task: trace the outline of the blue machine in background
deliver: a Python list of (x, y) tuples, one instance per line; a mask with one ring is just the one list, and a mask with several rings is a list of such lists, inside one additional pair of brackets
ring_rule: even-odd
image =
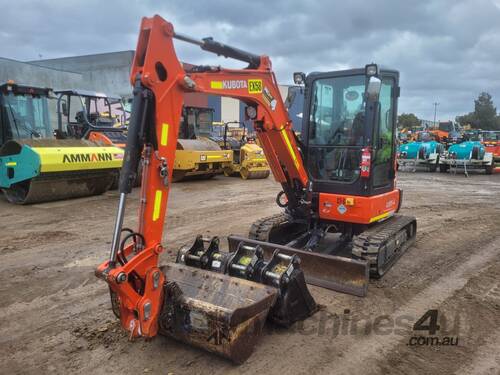
[(444, 146), (440, 143), (434, 140), (432, 134), (425, 132), (419, 133), (416, 141), (403, 144), (398, 148), (398, 167), (403, 167), (410, 166), (414, 168), (415, 171), (418, 166), (426, 166), (430, 172), (435, 172), (439, 164), (440, 155), (444, 150)]
[(456, 169), (463, 168), (466, 175), (468, 175), (467, 169), (484, 169), (486, 174), (492, 174), (494, 170), (493, 155), (492, 153), (486, 152), (484, 145), (478, 140), (469, 140), (451, 145), (443, 155), (440, 161), (440, 171), (444, 173), (452, 168), (456, 173)]

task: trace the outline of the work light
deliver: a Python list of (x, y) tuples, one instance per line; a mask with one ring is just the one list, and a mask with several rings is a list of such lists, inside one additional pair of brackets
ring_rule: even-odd
[(301, 72), (294, 72), (293, 75), (293, 79), (295, 84), (298, 85), (303, 85), (305, 82), (305, 73)]
[(247, 117), (252, 120), (254, 120), (257, 116), (257, 111), (255, 107), (253, 106), (247, 106), (245, 109)]
[(373, 64), (373, 63), (365, 66), (365, 72), (366, 76), (370, 77), (373, 76), (378, 76), (379, 70), (377, 64)]

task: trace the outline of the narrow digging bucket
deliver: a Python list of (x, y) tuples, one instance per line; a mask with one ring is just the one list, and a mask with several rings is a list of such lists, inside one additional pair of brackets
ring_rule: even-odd
[(369, 280), (369, 265), (367, 262), (343, 257), (301, 250), (290, 247), (237, 236), (228, 236), (229, 252), (235, 252), (238, 246), (242, 242), (249, 245), (255, 246), (259, 245), (264, 251), (264, 255), (265, 259), (269, 259), (276, 249), (288, 255), (296, 254), (301, 260), (300, 267), (303, 271), (307, 283), (321, 287), (344, 293), (362, 297), (366, 296)]
[(161, 268), (167, 279), (163, 309), (159, 321), (160, 333), (225, 357), (236, 363), (243, 363), (251, 354), (260, 336), (270, 308), (274, 303), (277, 296), (277, 289), (250, 281), (208, 271), (197, 269), (180, 264), (169, 264)]

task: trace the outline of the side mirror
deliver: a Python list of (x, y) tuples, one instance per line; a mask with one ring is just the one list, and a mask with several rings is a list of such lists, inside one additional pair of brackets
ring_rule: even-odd
[(68, 115), (68, 111), (67, 104), (66, 102), (62, 102), (62, 114), (67, 117)]
[(381, 90), (382, 81), (378, 78), (374, 76), (370, 76), (368, 84), (366, 90), (366, 97), (367, 101), (371, 101), (374, 102), (379, 100), (379, 98)]

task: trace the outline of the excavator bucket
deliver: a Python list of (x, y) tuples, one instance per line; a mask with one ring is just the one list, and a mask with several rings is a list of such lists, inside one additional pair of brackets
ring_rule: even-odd
[(234, 252), (241, 243), (253, 246), (259, 246), (263, 249), (265, 258), (269, 259), (276, 249), (285, 254), (290, 255), (296, 255), (301, 259), (300, 267), (303, 271), (307, 283), (321, 287), (344, 293), (362, 297), (366, 296), (369, 280), (369, 264), (364, 261), (351, 259), (344, 257), (306, 251), (290, 247), (252, 239), (236, 236), (228, 236), (229, 252)]
[(80, 140), (34, 139), (30, 140), (12, 140), (5, 143), (0, 149), (0, 187), (4, 192), (6, 197), (11, 203), (26, 204), (101, 194), (105, 192), (117, 177), (123, 160), (123, 150), (115, 147), (103, 147), (91, 142)]
[(277, 289), (263, 284), (195, 268), (180, 264), (169, 264), (161, 268), (166, 277), (165, 295), (163, 307), (159, 320), (159, 333), (166, 335), (225, 357), (236, 363), (243, 363), (251, 354), (258, 340), (270, 309), (277, 297)]

